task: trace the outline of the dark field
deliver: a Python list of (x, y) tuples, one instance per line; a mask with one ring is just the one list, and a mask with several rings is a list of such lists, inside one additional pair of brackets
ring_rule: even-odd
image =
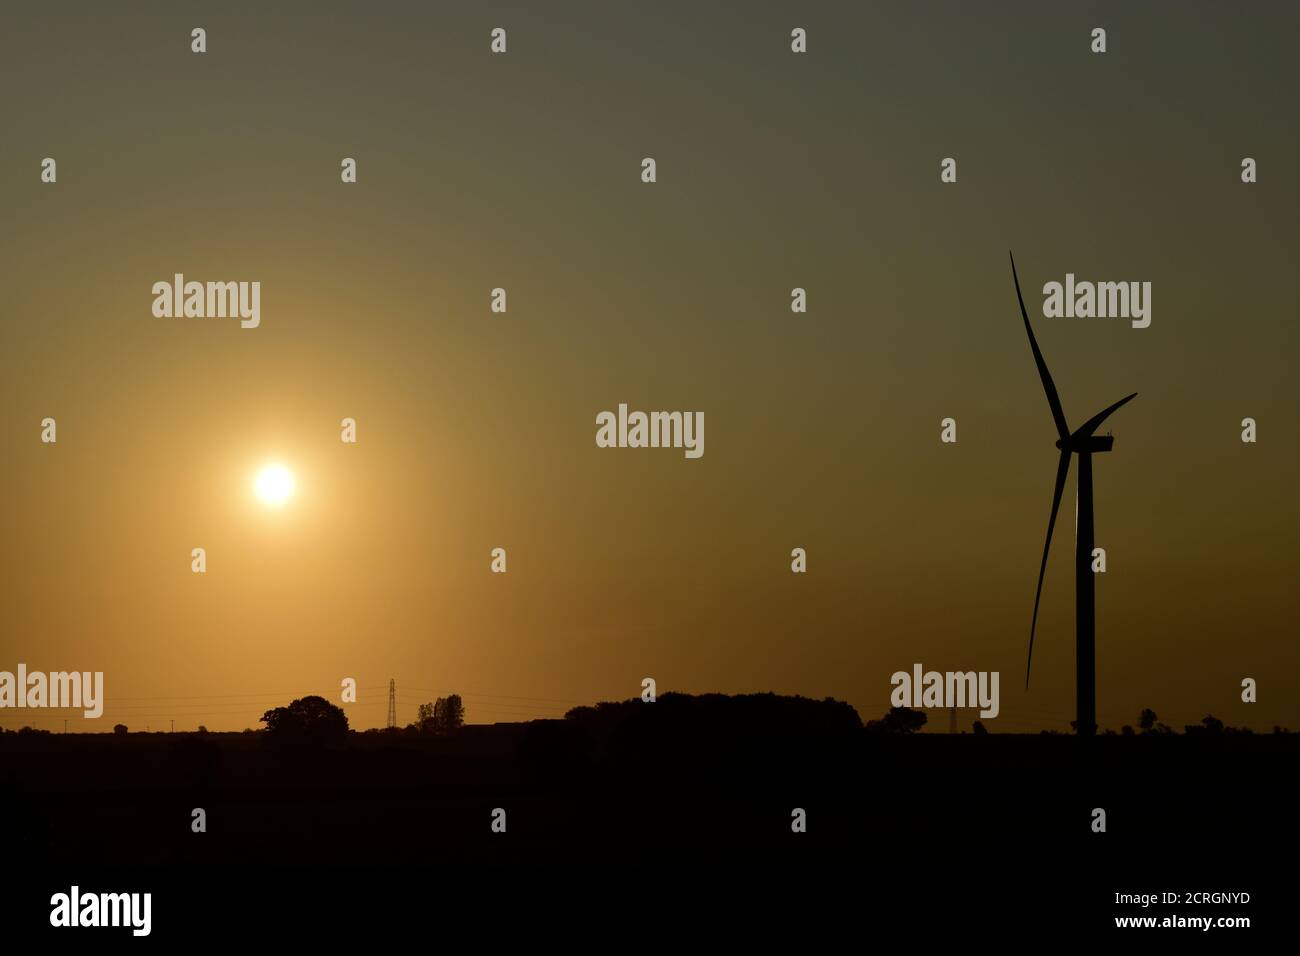
[[(349, 866), (396, 865), (421, 874), (419, 886), (452, 873), (466, 886), (568, 873), (618, 875), (591, 892), (647, 883), (706, 889), (715, 880), (784, 898), (847, 893), (877, 917), (943, 898), (946, 912), (1077, 920), (1082, 931), (1129, 911), (1112, 905), (1115, 892), (1248, 890), (1253, 915), (1278, 898), (1274, 875), (1290, 864), (1298, 836), (1292, 800), (1300, 734), (1079, 738), (1062, 736), (877, 734), (849, 725), (811, 720), (780, 728), (760, 722), (646, 710), (610, 729), (557, 720), (467, 727), (448, 737), (351, 732), (342, 747), (312, 751), (278, 749), (262, 733), (0, 736), (0, 783), (8, 847), (63, 889), (80, 874), (119, 873), (147, 887), (264, 882), (279, 866), (309, 867), (296, 893), (318, 880), (341, 881)], [(796, 806), (807, 811), (807, 833), (791, 833), (791, 812)], [(491, 814), (497, 806), (507, 811), (507, 832), (491, 832)], [(207, 833), (191, 832), (191, 810), (207, 810)], [(1092, 810), (1106, 810), (1106, 833), (1092, 832)]]

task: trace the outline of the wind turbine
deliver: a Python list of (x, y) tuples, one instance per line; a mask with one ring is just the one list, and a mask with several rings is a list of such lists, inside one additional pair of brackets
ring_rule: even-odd
[(1075, 568), (1076, 606), (1076, 728), (1078, 735), (1094, 735), (1096, 731), (1095, 710), (1095, 578), (1091, 567), (1094, 544), (1094, 521), (1092, 459), (1093, 454), (1112, 451), (1114, 439), (1109, 435), (1098, 437), (1093, 434), (1108, 416), (1135, 397), (1135, 392), (1116, 402), (1088, 420), (1074, 432), (1070, 432), (1060, 399), (1029, 322), (1012, 256), (1011, 261), (1018, 302), (1037, 368), (1059, 437), (1055, 445), (1060, 451), (1052, 504), (1036, 592), (1026, 672), (1026, 689), (1028, 688), (1037, 615), (1051, 540), (1072, 454), (1078, 456)]

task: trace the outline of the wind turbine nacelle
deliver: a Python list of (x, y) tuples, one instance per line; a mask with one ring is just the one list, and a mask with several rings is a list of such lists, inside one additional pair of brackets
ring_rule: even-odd
[[(1079, 438), (1072, 437), (1068, 441), (1068, 448), (1075, 453), (1093, 453), (1108, 452), (1112, 450), (1115, 438), (1111, 435), (1101, 436), (1092, 435)], [(1058, 449), (1064, 447), (1062, 440), (1058, 440), (1055, 444)]]

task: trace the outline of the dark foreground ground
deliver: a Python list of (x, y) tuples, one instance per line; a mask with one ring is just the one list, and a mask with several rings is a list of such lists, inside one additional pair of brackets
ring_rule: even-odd
[[(276, 920), (308, 897), (317, 929), (421, 911), (435, 898), (444, 918), (449, 900), (509, 900), (510, 894), (643, 907), (661, 919), (710, 897), (719, 916), (734, 893), (751, 902), (728, 917), (736, 927), (790, 907), (832, 905), (833, 915), (865, 928), (907, 919), (978, 920), (992, 940), (1047, 922), (1065, 937), (1112, 927), (1114, 916), (1174, 913), (1255, 916), (1253, 931), (1270, 918), (1296, 883), (1298, 735), (1126, 737), (874, 735), (860, 729), (645, 723), (607, 733), (566, 720), (466, 728), (451, 738), (352, 734), (342, 749), (286, 753), (255, 734), (0, 737), (0, 808), (9, 872), (27, 872), (23, 893), (8, 897), (24, 920), (48, 918), (50, 892), (101, 879), (152, 889), (159, 932), (184, 911), (189, 926), (219, 900), (234, 900), (249, 919)], [(1117, 905), (1114, 893), (1194, 892), (1250, 892), (1249, 904), (1150, 908)], [(807, 833), (791, 832), (793, 808), (807, 811)], [(192, 809), (206, 810), (207, 833), (191, 832)], [(506, 833), (491, 832), (492, 810), (506, 810)], [(1092, 832), (1093, 808), (1106, 810), (1106, 832)]]

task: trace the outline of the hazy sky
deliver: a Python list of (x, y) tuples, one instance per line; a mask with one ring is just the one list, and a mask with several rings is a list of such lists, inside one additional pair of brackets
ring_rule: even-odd
[[(847, 699), (868, 719), (886, 710), (894, 670), (1000, 670), (1002, 730), (1065, 728), (1074, 715), (1073, 476), (1048, 569), (1030, 692), (1022, 690), (1029, 622), (1056, 461), (1055, 433), (1015, 304), (1006, 250), (1014, 249), (1037, 333), (1073, 426), (1132, 390), (1140, 396), (1110, 419), (1116, 449), (1095, 459), (1097, 542), (1109, 556), (1097, 593), (1098, 721), (1116, 728), (1150, 706), (1179, 727), (1210, 712), (1231, 723), (1300, 725), (1296, 356), (1298, 6), (1282, 4), (896, 3), (90, 4), (10, 11), (0, 41), (5, 133), (0, 156), (0, 408), (0, 669), (104, 670), (106, 716), (71, 728), (253, 728), (265, 708), (358, 679), (353, 727), (383, 725), (388, 679), (397, 679), (401, 723), (435, 695), (461, 691), (471, 722), (558, 715), (574, 704), (636, 696), (646, 675), (663, 691), (777, 692)], [(595, 415), (618, 407), (705, 412), (706, 454), (595, 447)], [(1152, 282), (1152, 323), (1042, 317), (1043, 283), (1078, 278)], [(153, 317), (151, 285), (181, 272), (189, 279), (261, 282), (261, 322)], [(251, 475), (269, 460), (293, 469), (299, 493), (278, 512), (253, 498)], [(64, 712), (2, 710), (0, 725), (61, 727)], [(1259, 679), (1259, 704), (1240, 703), (1240, 680)], [(508, 313), (489, 313), (489, 291), (507, 288)], [(508, 30), (508, 54), (488, 52), (494, 26)], [(1108, 29), (1108, 53), (1089, 52), (1092, 27)], [(341, 158), (357, 158), (358, 183), (340, 183)], [(507, 548), (508, 573), (489, 573), (492, 548)], [(791, 548), (807, 548), (808, 573), (790, 573)], [(808, 289), (808, 314), (790, 313), (793, 287)], [(358, 444), (340, 442), (340, 419), (358, 420)], [(789, 52), (793, 27), (808, 30), (808, 54)], [(40, 443), (43, 417), (57, 418), (58, 444)], [(939, 182), (942, 158), (958, 160), (958, 183)], [(939, 421), (957, 419), (958, 443), (941, 444)], [(194, 26), (208, 30), (208, 53), (189, 52)], [(42, 158), (57, 159), (58, 183), (40, 183)], [(658, 183), (640, 182), (641, 158), (656, 158)], [(1245, 156), (1258, 160), (1258, 184), (1239, 181)], [(207, 549), (208, 573), (190, 573), (193, 547)], [(1258, 420), (1258, 443), (1239, 440), (1244, 416)]]

